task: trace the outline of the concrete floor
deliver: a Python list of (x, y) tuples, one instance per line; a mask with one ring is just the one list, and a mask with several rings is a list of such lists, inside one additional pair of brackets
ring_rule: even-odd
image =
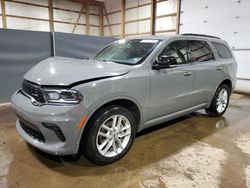
[(0, 106), (0, 187), (67, 187), (145, 187), (223, 187), (227, 188), (232, 187), (250, 187), (250, 97), (234, 94), (231, 99), (230, 106), (224, 116), (219, 118), (213, 118), (205, 116), (201, 111), (158, 126), (140, 133), (136, 139), (134, 144), (129, 153), (121, 160), (111, 165), (101, 167), (94, 165), (82, 157), (77, 162), (71, 161), (67, 157), (61, 158), (44, 154), (27, 145), (20, 137), (15, 129), (15, 122), (16, 118), (13, 112), (9, 106)]

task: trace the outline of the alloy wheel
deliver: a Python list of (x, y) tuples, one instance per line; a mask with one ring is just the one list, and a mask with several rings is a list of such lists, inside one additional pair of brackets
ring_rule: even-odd
[(99, 152), (99, 153), (105, 157), (113, 157), (119, 155), (125, 149), (129, 142), (131, 134), (131, 124), (127, 118), (125, 116), (121, 115), (114, 115), (110, 117), (101, 125), (96, 138), (96, 145)]
[(216, 102), (216, 107), (218, 112), (221, 113), (226, 109), (228, 101), (228, 91), (224, 88), (222, 89), (221, 89), (218, 95)]

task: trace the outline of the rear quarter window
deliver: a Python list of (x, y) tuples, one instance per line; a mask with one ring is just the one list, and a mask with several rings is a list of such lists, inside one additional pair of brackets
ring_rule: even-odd
[(230, 51), (227, 46), (224, 46), (226, 45), (220, 43), (212, 42), (212, 43), (214, 46), (218, 54), (221, 59), (232, 59), (232, 55)]

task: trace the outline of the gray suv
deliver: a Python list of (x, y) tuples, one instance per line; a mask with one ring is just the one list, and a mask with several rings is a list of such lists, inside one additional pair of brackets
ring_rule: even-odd
[(35, 66), (25, 74), (22, 88), (13, 94), (11, 101), (18, 118), (16, 127), (21, 136), (30, 144), (39, 149), (52, 154), (61, 155), (68, 155), (82, 153), (91, 161), (100, 165), (109, 164), (122, 158), (129, 150), (134, 140), (136, 133), (144, 129), (204, 108), (210, 116), (220, 116), (224, 114), (228, 106), (230, 94), (235, 86), (237, 65), (234, 56), (226, 42), (216, 37), (204, 35), (190, 34), (173, 36), (156, 36), (140, 37), (118, 40), (104, 48), (88, 59), (82, 60), (58, 57), (46, 59)]

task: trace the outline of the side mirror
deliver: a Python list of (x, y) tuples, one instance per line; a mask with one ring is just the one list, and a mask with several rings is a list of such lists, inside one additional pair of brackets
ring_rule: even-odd
[(161, 56), (157, 59), (159, 60), (154, 63), (152, 68), (155, 70), (163, 69), (168, 68), (173, 68), (177, 66), (177, 62), (175, 57), (171, 56), (161, 55), (163, 56)]

